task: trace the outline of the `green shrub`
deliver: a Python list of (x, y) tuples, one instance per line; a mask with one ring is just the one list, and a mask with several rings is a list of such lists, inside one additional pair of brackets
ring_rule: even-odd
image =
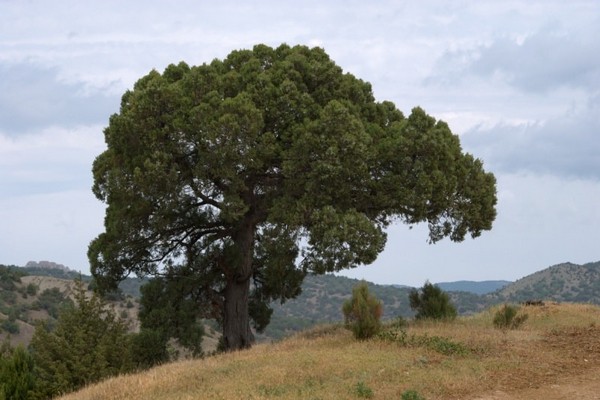
[(408, 344), (408, 337), (406, 331), (403, 329), (398, 329), (393, 328), (389, 329), (383, 330), (376, 335), (379, 339), (390, 342), (397, 343), (404, 346)]
[(2, 330), (10, 334), (19, 334), (20, 332), (20, 328), (16, 321), (12, 321), (9, 319), (7, 319), (2, 321), (2, 323), (0, 323), (0, 330)]
[(131, 342), (131, 353), (132, 361), (136, 368), (145, 369), (150, 368), (156, 365), (169, 361), (169, 353), (167, 349), (167, 339), (163, 333), (159, 331), (148, 329), (143, 329), (138, 333), (133, 335)]
[(343, 312), (345, 320), (345, 324), (347, 328), (352, 330), (356, 338), (361, 340), (370, 338), (378, 333), (381, 329), (381, 324), (380, 320), (383, 310), (382, 303), (370, 294), (366, 282), (362, 282), (354, 287), (351, 299), (347, 300), (343, 305)]
[(61, 311), (54, 329), (49, 329), (47, 325), (42, 324), (37, 326), (30, 344), (36, 368), (37, 383), (36, 392), (38, 397), (49, 398), (75, 390), (110, 376), (131, 370), (129, 346), (129, 338), (126, 325), (115, 314), (100, 297), (95, 294), (88, 298), (82, 283), (78, 282), (74, 292), (75, 302)]
[(34, 296), (37, 294), (39, 288), (38, 287), (38, 286), (32, 283), (29, 283), (26, 288), (26, 291), (27, 295)]
[(451, 339), (439, 336), (413, 336), (409, 339), (409, 343), (418, 346), (425, 347), (447, 356), (454, 355), (466, 355), (471, 351), (465, 345), (452, 341)]
[(392, 320), (389, 324), (389, 327), (393, 329), (404, 329), (408, 328), (409, 324), (408, 321), (401, 316), (398, 316)]
[(34, 364), (31, 355), (21, 346), (19, 346), (10, 352), (13, 354), (7, 354), (5, 358), (0, 353), (0, 399), (22, 400), (26, 400), (30, 398), (31, 392), (35, 385)]
[(187, 349), (196, 357), (202, 357), (202, 342), (204, 334), (201, 311), (195, 299), (190, 295), (189, 282), (181, 278), (154, 278), (141, 287), (140, 310), (138, 316), (142, 328), (161, 332), (167, 339), (171, 338), (176, 339), (179, 344)]
[(16, 293), (14, 291), (4, 290), (0, 290), (0, 304), (4, 303), (8, 305), (13, 305), (16, 303), (17, 297)]
[(374, 395), (373, 390), (364, 383), (365, 382), (359, 381), (356, 385), (354, 389), (355, 394), (359, 397), (362, 398), (372, 398)]
[(409, 295), (410, 308), (416, 311), (415, 319), (454, 319), (457, 314), (456, 308), (454, 306), (450, 301), (448, 294), (444, 292), (441, 288), (426, 281), (424, 285), (420, 290), (412, 289)]
[(495, 313), (493, 321), (494, 326), (499, 329), (516, 329), (520, 327), (528, 318), (528, 314), (524, 314), (518, 315), (519, 307), (511, 305), (505, 304)]
[(415, 335), (408, 335), (404, 329), (398, 329), (392, 328), (381, 331), (377, 336), (381, 340), (398, 344), (402, 346), (411, 347), (422, 347), (430, 349), (444, 355), (451, 356), (457, 355), (458, 356), (468, 355), (471, 351), (468, 347), (458, 342), (455, 342), (448, 338), (439, 336)]
[(417, 391), (413, 390), (407, 390), (402, 393), (401, 398), (403, 400), (425, 400), (425, 398), (420, 395)]

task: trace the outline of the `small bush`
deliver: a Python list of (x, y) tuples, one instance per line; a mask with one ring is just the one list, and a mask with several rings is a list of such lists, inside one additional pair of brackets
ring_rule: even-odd
[(20, 332), (20, 328), (16, 321), (9, 319), (5, 319), (7, 320), (3, 320), (0, 324), (0, 331), (4, 331), (8, 333), (9, 334), (19, 334)]
[(389, 324), (391, 328), (396, 329), (404, 329), (408, 328), (408, 321), (401, 316), (397, 316), (394, 320), (392, 320), (390, 324)]
[(34, 296), (38, 293), (38, 286), (32, 283), (29, 283), (26, 288), (26, 291), (27, 295)]
[(463, 344), (452, 341), (451, 339), (439, 336), (429, 336), (426, 335), (422, 336), (411, 336), (411, 343), (415, 345), (425, 347), (435, 351), (441, 354), (449, 356), (454, 355), (465, 355), (469, 354), (470, 350)]
[(398, 344), (402, 346), (411, 347), (421, 347), (430, 349), (444, 355), (451, 356), (462, 356), (470, 354), (471, 350), (466, 346), (461, 343), (453, 341), (448, 338), (439, 336), (417, 335), (408, 335), (404, 329), (389, 328), (377, 334), (377, 338), (381, 340)]
[(363, 398), (372, 398), (374, 395), (373, 390), (364, 383), (365, 382), (359, 381), (361, 382), (358, 382), (354, 389), (354, 391), (358, 397)]
[(354, 287), (351, 299), (350, 299), (343, 304), (343, 312), (345, 320), (345, 324), (347, 328), (352, 330), (356, 338), (361, 340), (370, 338), (377, 334), (381, 329), (381, 324), (380, 320), (383, 310), (382, 303), (374, 296), (370, 294), (366, 282), (362, 282)]
[(407, 390), (402, 393), (401, 398), (403, 400), (425, 400), (425, 398), (420, 395), (417, 391), (413, 390)]
[(450, 301), (448, 294), (444, 292), (441, 288), (426, 281), (424, 285), (420, 290), (412, 289), (409, 295), (410, 307), (417, 312), (415, 316), (416, 319), (447, 319), (451, 320), (455, 318), (457, 314), (456, 308), (454, 306)]
[(524, 314), (518, 315), (519, 309), (517, 306), (507, 305), (509, 304), (505, 304), (495, 313), (493, 321), (494, 326), (499, 329), (518, 329), (528, 318), (528, 314)]
[(383, 330), (377, 334), (377, 337), (382, 340), (399, 344), (404, 346), (408, 344), (408, 337), (406, 331), (403, 329), (397, 329), (393, 328), (391, 329)]

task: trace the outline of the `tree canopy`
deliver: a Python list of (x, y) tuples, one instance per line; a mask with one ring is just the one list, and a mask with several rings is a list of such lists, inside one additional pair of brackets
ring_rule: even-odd
[(370, 84), (346, 73), (320, 48), (257, 45), (251, 50), (232, 51), (225, 59), (198, 66), (170, 65), (161, 73), (152, 70), (123, 95), (119, 112), (111, 116), (104, 133), (108, 149), (98, 156), (93, 166), (95, 196), (107, 204), (105, 230), (90, 245), (88, 253), (93, 274), (101, 286), (110, 286), (131, 273), (175, 278), (185, 276), (194, 281), (192, 295), (208, 317), (222, 322), (225, 349), (238, 349), (252, 345), (251, 321), (259, 329), (269, 323), (269, 302), (296, 297), (306, 273), (321, 274), (372, 263), (386, 244), (385, 228), (395, 220), (408, 224), (428, 223), (431, 243), (446, 237), (461, 242), (469, 233), (473, 238), (490, 229), (496, 214), (495, 176), (484, 171), (481, 161), (462, 151), (459, 139), (443, 121), (437, 121), (417, 106), (407, 118), (390, 101), (376, 102)]

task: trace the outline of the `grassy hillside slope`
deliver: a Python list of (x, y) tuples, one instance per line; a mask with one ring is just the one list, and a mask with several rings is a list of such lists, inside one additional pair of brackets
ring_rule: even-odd
[[(355, 340), (349, 332), (338, 326), (332, 325), (313, 329), (277, 343), (257, 345), (251, 350), (214, 356), (205, 359), (168, 364), (136, 375), (116, 377), (60, 399), (64, 400), (219, 399), (400, 399), (407, 390), (413, 390), (426, 399), (565, 398), (548, 396), (523, 397), (518, 393), (529, 393), (533, 390), (557, 390), (563, 382), (593, 375), (600, 370), (600, 306), (578, 304), (547, 304), (522, 308), (530, 317), (521, 329), (504, 332), (493, 327), (494, 308), (473, 316), (459, 318), (453, 322), (420, 322), (411, 324), (404, 335), (392, 330), (382, 338), (360, 342)], [(594, 398), (578, 396), (574, 391), (571, 398)]]

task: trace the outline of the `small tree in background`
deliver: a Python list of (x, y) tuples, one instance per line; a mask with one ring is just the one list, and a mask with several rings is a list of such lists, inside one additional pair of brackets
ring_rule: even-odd
[(343, 312), (346, 326), (353, 331), (354, 335), (357, 339), (367, 339), (373, 336), (379, 332), (381, 328), (381, 324), (380, 319), (383, 312), (383, 307), (381, 302), (374, 296), (369, 293), (368, 287), (366, 282), (362, 282), (354, 287), (351, 299), (347, 300), (343, 306)]
[(453, 319), (456, 317), (457, 313), (456, 309), (450, 300), (449, 296), (439, 287), (426, 281), (424, 285), (420, 290), (412, 289), (409, 295), (410, 307), (418, 314), (414, 315), (416, 319)]

